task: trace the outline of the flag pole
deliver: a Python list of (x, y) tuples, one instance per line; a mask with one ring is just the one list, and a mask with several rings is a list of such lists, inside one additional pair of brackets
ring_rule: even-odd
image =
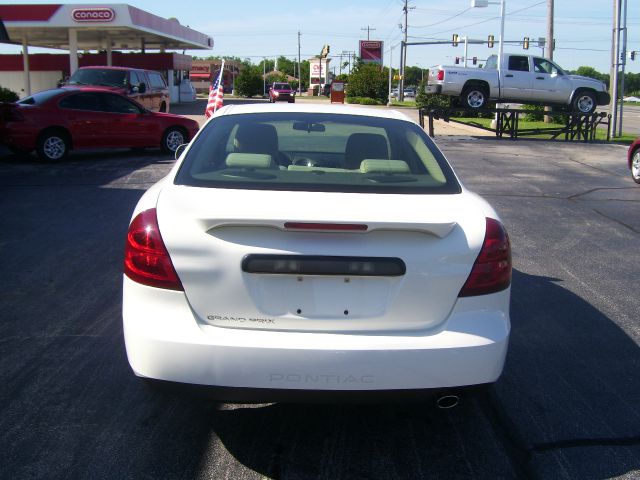
[[(223, 58), (222, 61), (219, 77), (218, 80), (218, 90), (221, 88), (223, 88), (222, 82), (223, 80), (223, 76), (225, 61)], [(215, 113), (217, 109), (218, 102), (216, 102), (214, 106), (214, 112), (212, 113)]]

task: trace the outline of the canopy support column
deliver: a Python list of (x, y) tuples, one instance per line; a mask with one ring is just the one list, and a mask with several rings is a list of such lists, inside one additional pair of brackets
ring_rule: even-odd
[(112, 39), (109, 37), (107, 37), (106, 56), (107, 67), (108, 66), (112, 66)]
[(31, 91), (30, 70), (29, 63), (28, 44), (26, 36), (25, 36), (22, 43), (23, 49), (23, 61), (24, 81), (25, 95), (30, 97)]
[(73, 75), (78, 68), (78, 56), (77, 52), (78, 48), (77, 33), (77, 29), (69, 29), (68, 34), (69, 40), (70, 70), (70, 76)]

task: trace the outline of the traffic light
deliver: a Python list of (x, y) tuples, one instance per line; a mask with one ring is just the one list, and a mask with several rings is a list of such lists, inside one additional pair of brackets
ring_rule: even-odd
[(322, 58), (326, 58), (328, 55), (330, 51), (330, 46), (325, 44), (322, 50), (321, 55)]
[(528, 50), (529, 48), (529, 37), (524, 37), (523, 44), (523, 49)]
[(630, 54), (630, 58), (631, 60), (635, 60), (636, 52), (637, 51), (631, 51)]
[(494, 46), (494, 35), (489, 35), (488, 38), (487, 44), (488, 48), (493, 48)]
[(459, 38), (458, 34), (453, 34), (452, 39), (452, 46), (458, 46)]

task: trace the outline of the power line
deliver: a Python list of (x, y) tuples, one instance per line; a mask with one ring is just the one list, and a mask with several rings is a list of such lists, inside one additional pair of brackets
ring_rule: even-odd
[(412, 25), (412, 28), (427, 28), (444, 23), (457, 17), (462, 15), (472, 9), (470, 7), (450, 17), (435, 23), (429, 25), (419, 26), (415, 25), (417, 26)]
[[(495, 17), (491, 17), (485, 20), (462, 26), (454, 27), (454, 28), (441, 31), (437, 32), (433, 32), (434, 35), (462, 29), (486, 23), (492, 20), (498, 19), (501, 17), (497, 16)], [(519, 12), (524, 11), (542, 4), (546, 3), (546, 0), (544, 0), (534, 4), (506, 14), (504, 15), (509, 16)]]

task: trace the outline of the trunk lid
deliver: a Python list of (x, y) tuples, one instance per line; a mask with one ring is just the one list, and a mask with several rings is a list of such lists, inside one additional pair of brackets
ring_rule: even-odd
[[(169, 185), (160, 193), (157, 208), (160, 231), (194, 313), (201, 324), (237, 328), (335, 332), (364, 331), (381, 332), (436, 329), (446, 320), (479, 252), (484, 237), (485, 219), (476, 199), (472, 201), (468, 193), (452, 195), (406, 195), (268, 191), (203, 188)], [(366, 230), (340, 231), (306, 230), (306, 226), (284, 227), (287, 222), (366, 225)], [(247, 259), (256, 257), (277, 271), (268, 273), (247, 267)], [(384, 265), (399, 260), (407, 268), (403, 274), (386, 274)], [(305, 262), (289, 261), (304, 257)]]

